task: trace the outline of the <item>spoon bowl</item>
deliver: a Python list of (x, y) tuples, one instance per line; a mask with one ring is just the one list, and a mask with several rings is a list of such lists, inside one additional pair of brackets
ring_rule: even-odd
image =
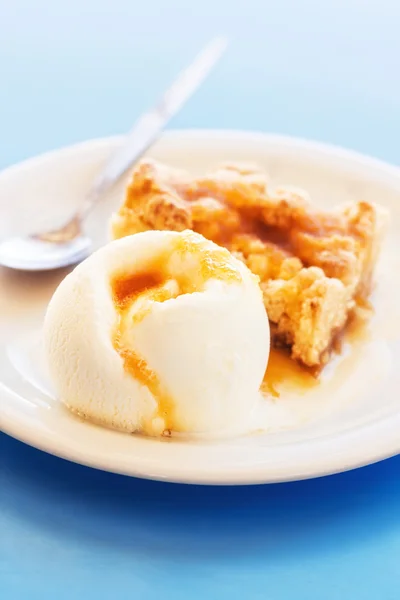
[(49, 241), (41, 240), (38, 236), (16, 237), (9, 238), (0, 244), (0, 264), (6, 267), (20, 270), (33, 271), (45, 271), (64, 267), (75, 264), (83, 260), (90, 254), (92, 243), (90, 238), (81, 234), (68, 241), (55, 243)]

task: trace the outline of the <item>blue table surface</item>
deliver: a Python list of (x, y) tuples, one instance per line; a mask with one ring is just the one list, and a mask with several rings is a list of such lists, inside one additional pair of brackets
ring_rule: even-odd
[[(5, 0), (0, 3), (0, 168), (49, 149), (93, 137), (125, 131), (140, 112), (146, 108), (211, 35), (223, 31), (232, 37), (231, 48), (211, 77), (173, 122), (173, 127), (206, 127), (254, 129), (291, 134), (340, 144), (400, 164), (400, 5), (397, 0), (325, 0), (280, 0), (204, 0), (196, 4), (185, 0), (46, 0)], [(120, 595), (139, 599), (180, 598), (295, 600), (397, 600), (400, 596), (400, 456), (353, 472), (311, 481), (267, 486), (232, 488), (195, 487), (142, 481), (96, 471), (57, 459), (0, 434), (0, 597), (8, 600), (110, 599)]]

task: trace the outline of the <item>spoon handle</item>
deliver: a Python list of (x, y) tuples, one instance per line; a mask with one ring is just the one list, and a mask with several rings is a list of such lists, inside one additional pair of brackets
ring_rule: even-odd
[(200, 53), (189, 67), (183, 70), (171, 86), (164, 94), (159, 102), (154, 108), (142, 115), (128, 134), (120, 147), (113, 153), (103, 169), (95, 179), (92, 186), (75, 217), (79, 221), (83, 220), (102, 196), (145, 152), (157, 138), (168, 122), (180, 109), (204, 80), (223, 53), (227, 45), (227, 40), (223, 37), (217, 37), (210, 42)]

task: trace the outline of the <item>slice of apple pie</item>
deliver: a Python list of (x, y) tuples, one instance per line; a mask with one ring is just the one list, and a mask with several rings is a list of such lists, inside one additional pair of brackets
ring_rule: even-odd
[(387, 214), (381, 207), (362, 201), (339, 206), (331, 211), (324, 211), (314, 206), (304, 191), (292, 188), (270, 189), (267, 176), (260, 170), (248, 165), (223, 165), (202, 177), (194, 177), (185, 172), (170, 168), (152, 161), (147, 160), (140, 163), (133, 173), (123, 204), (111, 220), (112, 237), (116, 238), (151, 229), (172, 230), (181, 231), (191, 229), (224, 246), (244, 261), (259, 278), (265, 305), (271, 324), (272, 344), (289, 348), (292, 358), (310, 367), (320, 367), (328, 361), (334, 339), (343, 329), (358, 303), (365, 301), (371, 290), (373, 273), (380, 246)]

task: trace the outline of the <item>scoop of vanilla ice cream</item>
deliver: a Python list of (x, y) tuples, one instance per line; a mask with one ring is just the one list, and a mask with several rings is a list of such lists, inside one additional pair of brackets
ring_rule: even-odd
[(258, 283), (246, 266), (227, 251), (193, 232), (149, 231), (114, 241), (94, 253), (63, 280), (50, 302), (45, 319), (44, 338), (50, 371), (60, 398), (70, 409), (91, 420), (122, 430), (158, 435), (172, 431), (208, 433), (238, 431), (246, 427), (259, 396), (259, 390), (269, 357), (269, 325)]

